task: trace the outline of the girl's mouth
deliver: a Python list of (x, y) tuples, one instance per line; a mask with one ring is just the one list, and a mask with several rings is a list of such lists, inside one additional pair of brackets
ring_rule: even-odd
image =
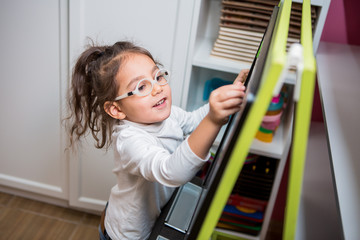
[(162, 99), (153, 106), (156, 107), (157, 107), (163, 104), (164, 104), (166, 99), (164, 98)]

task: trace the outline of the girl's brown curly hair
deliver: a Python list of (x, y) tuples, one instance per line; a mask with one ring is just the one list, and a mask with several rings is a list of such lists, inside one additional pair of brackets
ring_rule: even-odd
[(119, 86), (115, 78), (118, 71), (122, 64), (130, 54), (143, 54), (151, 58), (157, 64), (150, 52), (143, 48), (126, 41), (120, 41), (111, 46), (95, 46), (92, 42), (77, 60), (73, 69), (68, 100), (68, 104), (70, 115), (67, 119), (67, 127), (70, 137), (70, 147), (90, 130), (90, 131), (96, 142), (95, 146), (98, 148), (109, 147), (111, 144), (111, 133), (116, 120), (112, 118), (105, 112), (104, 107), (105, 102), (114, 100), (118, 93)]

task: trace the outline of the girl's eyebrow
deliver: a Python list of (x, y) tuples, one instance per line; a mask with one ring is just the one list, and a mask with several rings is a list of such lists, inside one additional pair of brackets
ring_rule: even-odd
[(137, 77), (136, 77), (131, 80), (128, 84), (126, 88), (129, 89), (130, 87), (131, 86), (135, 83), (139, 81), (140, 81), (140, 80), (145, 78), (146, 77), (142, 75)]
[[(133, 86), (134, 82), (137, 82), (147, 77), (143, 76), (145, 75), (141, 75), (139, 76), (138, 76), (134, 78), (131, 80), (130, 81), (127, 86), (128, 89), (132, 84)], [(156, 65), (151, 69), (153, 70), (151, 70), (154, 75), (155, 73), (155, 71), (159, 69), (157, 65)]]

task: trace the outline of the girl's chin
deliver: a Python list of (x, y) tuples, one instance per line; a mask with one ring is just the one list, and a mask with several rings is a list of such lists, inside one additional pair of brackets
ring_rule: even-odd
[(170, 110), (168, 111), (163, 111), (159, 113), (156, 113), (159, 115), (155, 118), (157, 119), (156, 122), (161, 122), (167, 119), (170, 115)]

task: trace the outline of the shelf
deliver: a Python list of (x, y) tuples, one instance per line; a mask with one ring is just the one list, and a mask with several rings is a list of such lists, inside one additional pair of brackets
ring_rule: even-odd
[(250, 150), (250, 152), (256, 154), (273, 158), (282, 159), (284, 156), (285, 150), (286, 152), (291, 141), (293, 124), (293, 115), (294, 107), (292, 101), (289, 101), (288, 104), (287, 109), (284, 110), (283, 114), (283, 118), (281, 123), (276, 131), (272, 142), (270, 143), (263, 142), (255, 138), (252, 143)]
[(249, 69), (251, 65), (249, 63), (231, 60), (228, 60), (223, 58), (212, 56), (210, 54), (213, 47), (213, 43), (215, 42), (215, 39), (207, 38), (200, 38), (196, 44), (195, 53), (192, 64), (195, 66), (200, 67), (212, 69), (220, 71), (233, 73), (237, 74), (243, 69)]
[(272, 142), (270, 143), (263, 142), (255, 138), (251, 146), (250, 151), (251, 153), (268, 157), (280, 159), (283, 155), (284, 153), (284, 149), (286, 149), (286, 146), (289, 141), (288, 137), (286, 133), (283, 125), (280, 125), (276, 131)]
[[(263, 142), (257, 139), (254, 139), (250, 148), (250, 152), (254, 154), (260, 155), (273, 158), (280, 159), (283, 157), (284, 151), (289, 143), (290, 142), (292, 125), (292, 114), (289, 120), (280, 124), (275, 134), (272, 142), (270, 143)], [(214, 143), (214, 148), (212, 149), (216, 149), (220, 144), (221, 139), (225, 131), (227, 125), (224, 125), (221, 129)]]
[[(213, 43), (215, 42), (215, 39), (203, 38), (197, 41), (195, 55), (193, 59), (192, 65), (195, 66), (219, 71), (232, 73), (237, 74), (243, 69), (248, 69), (252, 66), (249, 63), (243, 62), (212, 56), (210, 54), (213, 47)], [(285, 83), (295, 84), (295, 77), (296, 79), (295, 73), (289, 72), (288, 76), (285, 80)]]

